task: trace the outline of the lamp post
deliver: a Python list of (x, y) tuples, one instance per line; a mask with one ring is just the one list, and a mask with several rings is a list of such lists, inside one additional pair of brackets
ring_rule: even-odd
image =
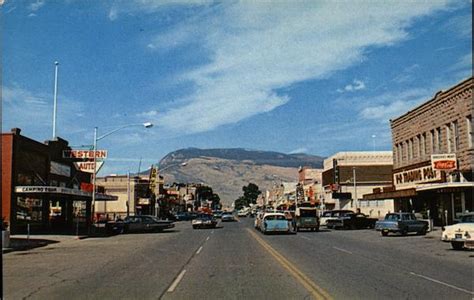
[(144, 123), (137, 123), (124, 125), (117, 128), (103, 135), (98, 137), (98, 127), (94, 127), (94, 131), (93, 152), (93, 164), (92, 187), (92, 208), (91, 206), (92, 214), (92, 220), (94, 220), (96, 192), (95, 190), (96, 185), (97, 165), (96, 155), (97, 147), (97, 142), (102, 139), (118, 131), (128, 127), (138, 126), (142, 126), (146, 128), (150, 128), (154, 125), (150, 122), (146, 122)]
[(359, 207), (360, 209), (360, 202), (358, 206), (357, 194), (357, 190), (356, 175), (356, 169), (357, 168), (353, 167), (353, 177), (354, 193), (354, 199), (356, 202), (356, 207)]

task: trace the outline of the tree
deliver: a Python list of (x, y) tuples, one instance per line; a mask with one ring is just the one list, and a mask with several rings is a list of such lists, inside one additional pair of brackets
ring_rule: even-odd
[(243, 195), (234, 201), (234, 208), (236, 209), (240, 209), (243, 207), (247, 207), (251, 204), (255, 204), (258, 197), (262, 192), (260, 191), (258, 186), (256, 184), (250, 183), (246, 186), (242, 186)]
[(247, 186), (243, 186), (242, 189), (244, 193), (243, 197), (247, 200), (248, 204), (253, 203), (251, 204), (255, 204), (258, 197), (262, 192), (260, 191), (258, 186), (257, 185), (253, 183), (249, 183)]

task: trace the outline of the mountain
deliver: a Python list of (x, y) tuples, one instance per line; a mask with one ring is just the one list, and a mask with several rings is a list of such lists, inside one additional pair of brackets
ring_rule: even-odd
[(209, 149), (187, 148), (168, 153), (158, 164), (166, 183), (178, 182), (201, 183), (211, 186), (215, 192), (219, 194), (223, 203), (229, 205), (242, 194), (242, 187), (251, 182), (257, 184), (262, 192), (271, 188), (273, 184), (283, 182), (296, 182), (298, 177), (298, 167), (305, 166), (322, 169), (323, 157), (304, 154), (287, 154), (269, 151), (260, 151), (237, 148), (225, 149)]

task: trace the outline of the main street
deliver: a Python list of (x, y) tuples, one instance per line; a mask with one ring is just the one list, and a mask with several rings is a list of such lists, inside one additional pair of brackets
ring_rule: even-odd
[(439, 231), (430, 233), (426, 236), (390, 237), (383, 238), (373, 230), (302, 232), (295, 235), (264, 235), (253, 228), (253, 219), (243, 218), (237, 223), (220, 223), (217, 229), (193, 230), (189, 222), (177, 222), (175, 229), (161, 233), (127, 234), (103, 238), (90, 238), (82, 240), (71, 240), (21, 252), (12, 252), (4, 255), (4, 299), (84, 299), (124, 299), (299, 299), (322, 298), (347, 299), (452, 299), (473, 299), (473, 252), (451, 250), (449, 245), (439, 241)]

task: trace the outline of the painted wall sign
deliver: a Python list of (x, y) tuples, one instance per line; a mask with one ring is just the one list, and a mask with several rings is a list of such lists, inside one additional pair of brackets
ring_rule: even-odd
[[(89, 159), (93, 159), (94, 157), (94, 151), (92, 150), (63, 150), (63, 158), (70, 158)], [(107, 150), (95, 150), (95, 155), (97, 159), (103, 159), (107, 158)]]
[(401, 172), (395, 173), (393, 175), (394, 184), (396, 188), (411, 188), (415, 187), (420, 184), (441, 181), (442, 177), (441, 176), (441, 172), (438, 170), (434, 170), (430, 165), (425, 167), (417, 168)]
[(433, 154), (435, 155), (431, 155), (431, 162), (433, 170), (452, 171), (456, 169), (457, 169), (457, 165), (456, 154)]

